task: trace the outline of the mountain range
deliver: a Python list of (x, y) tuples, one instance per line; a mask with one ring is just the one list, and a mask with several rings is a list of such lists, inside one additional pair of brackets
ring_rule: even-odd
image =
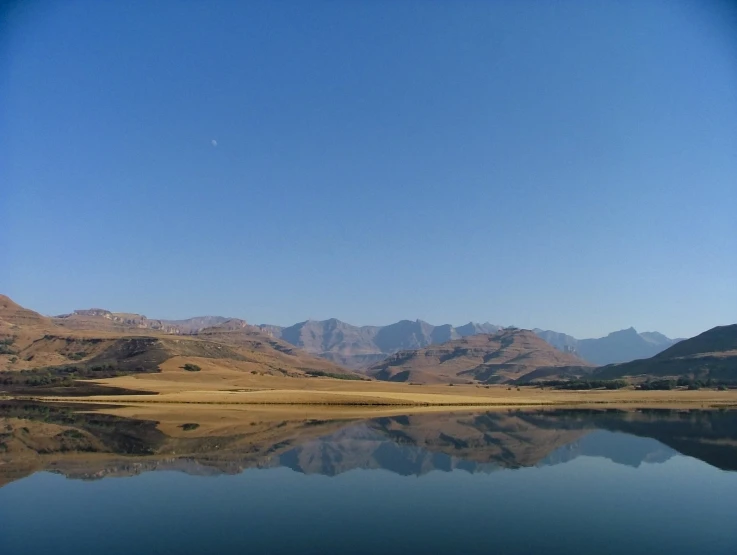
[(612, 380), (625, 378), (631, 382), (665, 379), (669, 381), (686, 380), (685, 384), (698, 381), (724, 385), (737, 383), (737, 324), (726, 326), (718, 326), (695, 337), (681, 341), (652, 357), (596, 367), (568, 352), (559, 351), (530, 330), (504, 329), (492, 334), (483, 334), (417, 349), (399, 352), (369, 367), (365, 373), (378, 380), (417, 383), (438, 383), (525, 384), (542, 381), (579, 379), (598, 380)]
[[(494, 333), (504, 327), (486, 322), (482, 324), (471, 322), (457, 327), (447, 324), (436, 326), (420, 320), (404, 320), (385, 326), (354, 326), (336, 319), (330, 319), (322, 321), (310, 320), (287, 327), (260, 324), (259, 328), (310, 353), (354, 369), (366, 368), (402, 350), (418, 349), (475, 335)], [(587, 362), (596, 365), (602, 365), (650, 357), (678, 342), (681, 339), (671, 339), (658, 332), (647, 332), (639, 333), (633, 328), (614, 332), (602, 338), (580, 340), (566, 334), (547, 330), (533, 329), (535, 333), (557, 349), (577, 356)]]
[[(426, 347), (474, 335), (493, 333), (504, 327), (496, 324), (470, 322), (459, 327), (448, 324), (435, 325), (419, 320), (403, 320), (384, 326), (357, 326), (332, 318), (325, 320), (307, 320), (287, 327), (265, 324), (254, 326), (269, 335), (287, 342), (307, 352), (349, 368), (358, 369), (366, 368), (399, 351)], [(550, 344), (562, 351), (571, 353), (594, 365), (604, 365), (651, 357), (681, 340), (669, 338), (658, 332), (638, 332), (631, 327), (600, 338), (579, 339), (564, 333), (536, 328), (532, 330)], [(53, 317), (55, 321), (66, 327), (78, 329), (88, 329), (99, 325), (100, 318), (106, 320), (106, 327), (150, 329), (172, 334), (195, 334), (206, 328), (220, 325), (234, 319), (220, 316), (203, 316), (180, 320), (150, 319), (143, 315), (127, 313), (114, 313), (104, 309), (87, 309)]]
[(481, 324), (469, 323), (463, 326), (455, 327), (447, 324), (436, 326), (420, 320), (404, 320), (385, 326), (354, 326), (336, 319), (329, 319), (322, 321), (309, 320), (284, 328), (268, 325), (258, 326), (263, 330), (272, 334), (310, 353), (353, 369), (364, 368), (402, 350), (417, 349), (433, 344), (440, 344), (467, 336), (498, 331), (500, 327), (489, 323)]
[[(372, 342), (387, 351), (400, 350), (369, 367), (366, 373), (377, 380), (416, 383), (477, 383), (488, 384), (515, 381), (533, 372), (545, 371), (547, 376), (588, 373), (591, 365), (573, 355), (556, 349), (529, 330), (505, 329), (448, 340), (458, 334), (451, 326), (434, 327), (422, 322), (403, 322), (377, 329), (351, 327), (334, 320), (323, 326), (303, 325), (285, 329), (280, 335), (293, 341), (296, 345), (274, 336), (273, 332), (238, 319), (223, 319), (216, 325), (184, 333), (183, 329), (173, 329), (159, 320), (152, 320), (138, 315), (114, 313), (100, 309), (81, 310), (61, 317), (48, 318), (19, 306), (7, 297), (0, 297), (0, 338), (4, 350), (0, 354), (0, 382), (16, 394), (26, 394), (40, 386), (53, 394), (87, 393), (99, 386), (81, 379), (117, 377), (128, 374), (174, 372), (172, 379), (185, 380), (198, 379), (190, 374), (205, 369), (200, 379), (209, 380), (212, 372), (219, 372), (222, 379), (231, 372), (284, 377), (339, 377), (345, 379), (369, 379), (307, 350), (318, 346), (336, 349), (345, 344), (354, 345), (373, 333)], [(213, 319), (201, 318), (196, 322), (203, 324), (213, 323)], [(477, 326), (467, 326), (463, 331), (481, 331)], [(424, 347), (417, 346), (433, 341), (441, 342)]]
[[(29, 394), (28, 387), (42, 386), (47, 393), (62, 394), (89, 393), (88, 388), (105, 387), (82, 379), (114, 377), (129, 374), (168, 372), (174, 380), (192, 381), (204, 366), (203, 379), (215, 379), (211, 372), (218, 372), (219, 380), (251, 374), (279, 377), (335, 377), (358, 380), (373, 379), (418, 384), (522, 384), (534, 381), (589, 377), (593, 379), (635, 378), (634, 383), (650, 378), (667, 377), (730, 384), (737, 380), (737, 325), (716, 327), (694, 338), (675, 343), (651, 357), (597, 366), (588, 361), (627, 358), (622, 353), (645, 356), (673, 341), (655, 332), (639, 334), (631, 328), (597, 340), (577, 340), (559, 333), (478, 324), (433, 326), (421, 321), (401, 321), (388, 326), (352, 326), (334, 319), (321, 322), (309, 321), (286, 328), (250, 325), (244, 320), (221, 317), (200, 317), (187, 320), (152, 320), (136, 314), (111, 312), (103, 309), (81, 310), (51, 319), (24, 308), (0, 294), (0, 382), (14, 393)], [(346, 368), (346, 363), (361, 361), (362, 372)], [(588, 360), (579, 355), (579, 349), (588, 354)]]
[[(309, 353), (348, 368), (357, 369), (366, 368), (400, 351), (421, 348), (476, 335), (493, 333), (503, 328), (498, 324), (470, 322), (462, 326), (435, 325), (419, 320), (404, 320), (384, 326), (355, 326), (331, 317), (326, 320), (308, 320), (286, 327), (264, 324), (253, 327), (268, 335), (287, 342)], [(594, 365), (604, 365), (651, 357), (681, 340), (671, 339), (658, 332), (639, 332), (632, 328), (613, 332), (602, 338), (578, 339), (564, 333), (536, 328), (534, 332), (559, 350), (573, 354)], [(203, 316), (180, 320), (150, 319), (140, 314), (116, 313), (100, 308), (81, 310), (54, 317), (53, 321), (71, 329), (98, 329), (103, 321), (103, 328), (121, 331), (131, 327), (161, 331), (170, 334), (196, 334), (209, 327), (220, 326), (229, 321), (244, 321), (220, 316)]]

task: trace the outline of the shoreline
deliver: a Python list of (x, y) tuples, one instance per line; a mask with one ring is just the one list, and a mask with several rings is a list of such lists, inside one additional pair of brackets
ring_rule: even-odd
[(641, 409), (704, 409), (715, 410), (720, 409), (737, 410), (737, 399), (680, 399), (673, 397), (661, 399), (610, 399), (511, 401), (493, 400), (485, 402), (420, 402), (416, 401), (396, 402), (356, 402), (336, 400), (331, 402), (319, 401), (237, 401), (207, 400), (147, 399), (127, 399), (123, 397), (69, 397), (47, 396), (0, 397), (0, 401), (9, 401), (39, 403), (102, 405), (121, 407), (191, 407), (221, 409), (244, 409), (251, 408), (258, 410), (268, 407), (281, 408), (366, 409), (380, 411), (390, 409), (431, 409), (445, 411), (461, 410), (520, 409), (550, 408), (563, 409), (609, 408)]
[(131, 406), (233, 407), (256, 410), (260, 407), (279, 407), (292, 410), (338, 407), (379, 411), (384, 410), (411, 410), (419, 408), (438, 410), (482, 410), (555, 407), (600, 408), (608, 407), (645, 408), (737, 408), (737, 389), (723, 391), (712, 389), (637, 390), (630, 388), (611, 390), (562, 390), (527, 386), (464, 384), (444, 384), (412, 385), (404, 383), (377, 381), (350, 381), (327, 378), (305, 378), (261, 376), (225, 371), (194, 374), (180, 371), (80, 381), (84, 384), (131, 392), (127, 394), (105, 393), (74, 395), (59, 395), (54, 392), (0, 393), (0, 399), (34, 402), (96, 404)]

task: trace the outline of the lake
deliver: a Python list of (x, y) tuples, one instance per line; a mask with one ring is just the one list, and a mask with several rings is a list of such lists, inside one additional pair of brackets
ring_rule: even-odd
[(91, 407), (3, 402), (0, 413), (0, 554), (52, 554), (353, 553), (608, 553), (686, 553), (733, 554), (737, 552), (737, 411), (613, 410), (549, 410), (434, 413), (377, 417), (294, 418), (267, 411), (199, 411), (154, 419), (122, 417), (116, 409), (90, 413)]

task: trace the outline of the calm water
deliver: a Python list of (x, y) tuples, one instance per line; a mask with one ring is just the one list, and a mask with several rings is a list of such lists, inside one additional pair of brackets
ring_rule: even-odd
[(208, 422), (135, 421), (112, 416), (81, 414), (74, 409), (5, 403), (0, 409), (0, 544), (1, 554), (174, 553), (548, 553), (737, 553), (737, 412), (653, 412), (575, 411), (434, 414), (337, 422), (328, 420), (295, 421), (231, 413)]

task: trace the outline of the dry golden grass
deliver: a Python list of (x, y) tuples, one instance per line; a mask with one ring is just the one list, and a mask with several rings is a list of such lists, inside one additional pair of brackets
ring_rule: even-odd
[[(565, 391), (524, 387), (519, 390), (505, 386), (455, 385), (414, 385), (388, 382), (341, 380), (326, 378), (285, 377), (254, 373), (250, 363), (190, 357), (175, 357), (162, 364), (162, 373), (134, 375), (95, 381), (96, 383), (139, 391), (152, 392), (158, 395), (95, 396), (82, 398), (65, 399), (130, 405), (137, 404), (272, 405), (382, 406), (479, 406), (574, 405), (601, 404), (636, 406), (737, 406), (737, 390), (723, 391), (706, 390), (636, 391), (632, 389), (583, 391)], [(186, 361), (201, 366), (201, 372), (189, 372), (181, 368)]]

